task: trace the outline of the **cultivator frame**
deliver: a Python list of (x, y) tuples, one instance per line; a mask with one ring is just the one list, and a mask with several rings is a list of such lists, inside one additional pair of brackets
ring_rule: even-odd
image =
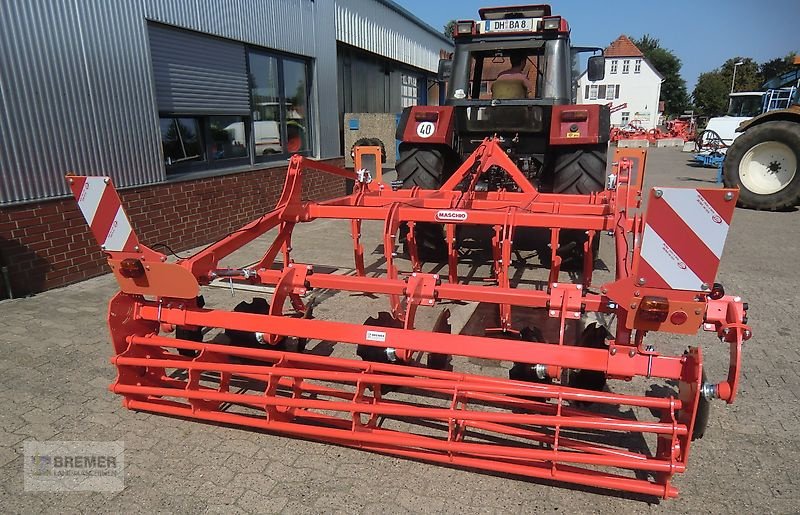
[[(636, 149), (617, 149), (607, 190), (585, 196), (539, 193), (510, 160), (496, 139), (486, 139), (439, 190), (396, 190), (372, 181), (368, 173), (347, 171), (297, 155), (290, 159), (284, 190), (275, 209), (191, 257), (174, 263), (137, 240), (109, 178), (69, 176), (68, 181), (94, 234), (103, 247), (122, 290), (111, 300), (108, 318), (118, 376), (110, 388), (132, 409), (239, 425), (427, 461), (669, 498), (678, 494), (670, 479), (685, 469), (693, 436), (701, 436), (706, 398), (718, 397), (733, 403), (737, 388), (742, 343), (751, 336), (742, 299), (727, 295), (713, 281), (738, 191), (734, 190), (652, 189), (647, 215), (640, 208), (646, 153)], [(297, 224), (332, 218), (350, 220), (355, 271), (350, 275), (327, 273), (292, 259), (292, 233)], [(716, 332), (730, 347), (729, 378), (717, 384), (704, 382), (701, 349), (692, 347), (684, 355), (664, 356), (643, 341), (648, 330), (693, 334), (699, 329)], [(311, 290), (359, 292), (389, 297), (389, 311), (361, 325), (312, 318)], [(549, 280), (540, 290), (512, 286), (512, 251), (516, 230), (527, 227), (550, 230)], [(447, 309), (440, 314), (432, 332), (415, 330), (416, 310), (449, 301), (496, 303), (499, 317), (484, 336), (450, 334)], [(466, 224), (492, 227), (492, 285), (471, 283), (458, 276), (457, 226)], [(265, 313), (204, 308), (199, 288), (218, 278), (275, 288)], [(573, 373), (589, 373), (612, 379), (650, 378), (677, 381), (678, 394), (664, 398), (623, 394), (570, 385)], [(448, 274), (424, 273), (415, 240), (415, 224), (442, 223), (447, 247)], [(354, 194), (320, 203), (301, 200), (303, 171), (311, 169), (355, 180)], [(452, 371), (455, 357), (515, 362), (532, 373), (532, 380), (521, 381)], [(617, 316), (614, 334), (589, 347), (567, 335), (566, 326), (591, 312)], [(558, 246), (563, 230), (586, 230), (583, 270), (575, 282), (560, 282), (562, 261)], [(512, 317), (513, 309), (541, 309), (559, 326), (557, 342), (527, 341)], [(616, 251), (616, 279), (593, 290), (594, 241), (602, 232), (613, 234)], [(385, 275), (367, 274), (360, 226), (364, 220), (382, 221)], [(219, 261), (272, 229), (278, 233), (258, 263), (245, 268), (219, 268)], [(306, 342), (315, 340), (357, 345), (360, 360), (303, 352)], [(481, 175), (499, 167), (507, 172), (518, 191), (475, 191)], [(252, 335), (254, 344), (205, 342), (201, 329), (214, 328)], [(400, 271), (396, 257), (400, 224), (409, 226), (406, 244), (412, 269)], [(630, 446), (630, 437), (655, 439), (655, 452)], [(658, 412), (655, 422), (630, 418), (634, 409)], [(703, 212), (712, 222), (692, 218)], [(292, 351), (289, 341), (302, 342)]]

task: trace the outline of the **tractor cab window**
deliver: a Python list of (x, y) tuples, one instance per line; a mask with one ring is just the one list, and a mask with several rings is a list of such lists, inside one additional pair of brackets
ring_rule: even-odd
[(513, 50), (495, 50), (483, 52), (472, 52), (470, 57), (470, 71), (469, 90), (464, 92), (467, 99), (515, 99), (540, 98), (542, 75), (542, 60), (541, 49), (515, 49)]
[(761, 113), (762, 107), (762, 95), (749, 95), (731, 96), (730, 105), (727, 114), (728, 116), (739, 117), (746, 117), (748, 118), (756, 116)]

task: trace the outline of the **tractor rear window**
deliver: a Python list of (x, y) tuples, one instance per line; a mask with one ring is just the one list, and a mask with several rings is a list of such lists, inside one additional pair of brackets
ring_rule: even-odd
[(473, 53), (470, 68), (470, 90), (467, 98), (476, 99), (484, 99), (503, 98), (507, 99), (540, 98), (539, 94), (542, 74), (541, 66), (542, 60), (539, 54), (519, 50), (519, 53), (502, 55), (498, 52), (493, 55)]

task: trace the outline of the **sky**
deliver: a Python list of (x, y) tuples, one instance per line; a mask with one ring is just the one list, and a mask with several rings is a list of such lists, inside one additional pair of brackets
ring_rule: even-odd
[[(759, 63), (777, 57), (782, 57), (792, 51), (800, 53), (800, 0), (608, 0), (602, 1), (563, 0), (551, 2), (553, 13), (562, 15), (570, 23), (572, 44), (578, 46), (606, 46), (623, 33), (636, 37), (649, 34), (660, 40), (662, 47), (672, 50), (682, 61), (682, 75), (691, 94), (699, 74), (714, 69), (732, 57), (751, 57)], [(478, 19), (479, 7), (526, 4), (538, 2), (521, 0), (393, 0), (439, 31), (451, 19)]]

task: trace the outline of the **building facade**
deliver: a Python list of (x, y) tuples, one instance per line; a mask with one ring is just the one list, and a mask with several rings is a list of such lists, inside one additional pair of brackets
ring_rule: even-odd
[(627, 36), (622, 35), (605, 50), (605, 78), (601, 81), (589, 81), (585, 72), (578, 78), (577, 102), (583, 104), (607, 104), (612, 108), (611, 125), (618, 127), (630, 125), (651, 129), (657, 127), (661, 113), (660, 95), (663, 76), (647, 61), (642, 53)]
[[(0, 259), (16, 295), (39, 291), (105, 272), (105, 261), (84, 224), (63, 180), (66, 173), (110, 176), (120, 191), (135, 229), (146, 243), (164, 243), (177, 250), (212, 242), (273, 207), (282, 186), (288, 157), (297, 153), (341, 164), (343, 98), (380, 98), (362, 108), (390, 112), (427, 100), (427, 84), (434, 78), (440, 50), (451, 48), (446, 38), (389, 0), (195, 0), (121, 0), (113, 2), (71, 2), (64, 0), (0, 3), (0, 98), (3, 108), (0, 118)], [(343, 180), (320, 174), (307, 181), (306, 198), (319, 200), (344, 193)], [(358, 69), (346, 80), (340, 73), (348, 56), (376, 64), (372, 69)]]

